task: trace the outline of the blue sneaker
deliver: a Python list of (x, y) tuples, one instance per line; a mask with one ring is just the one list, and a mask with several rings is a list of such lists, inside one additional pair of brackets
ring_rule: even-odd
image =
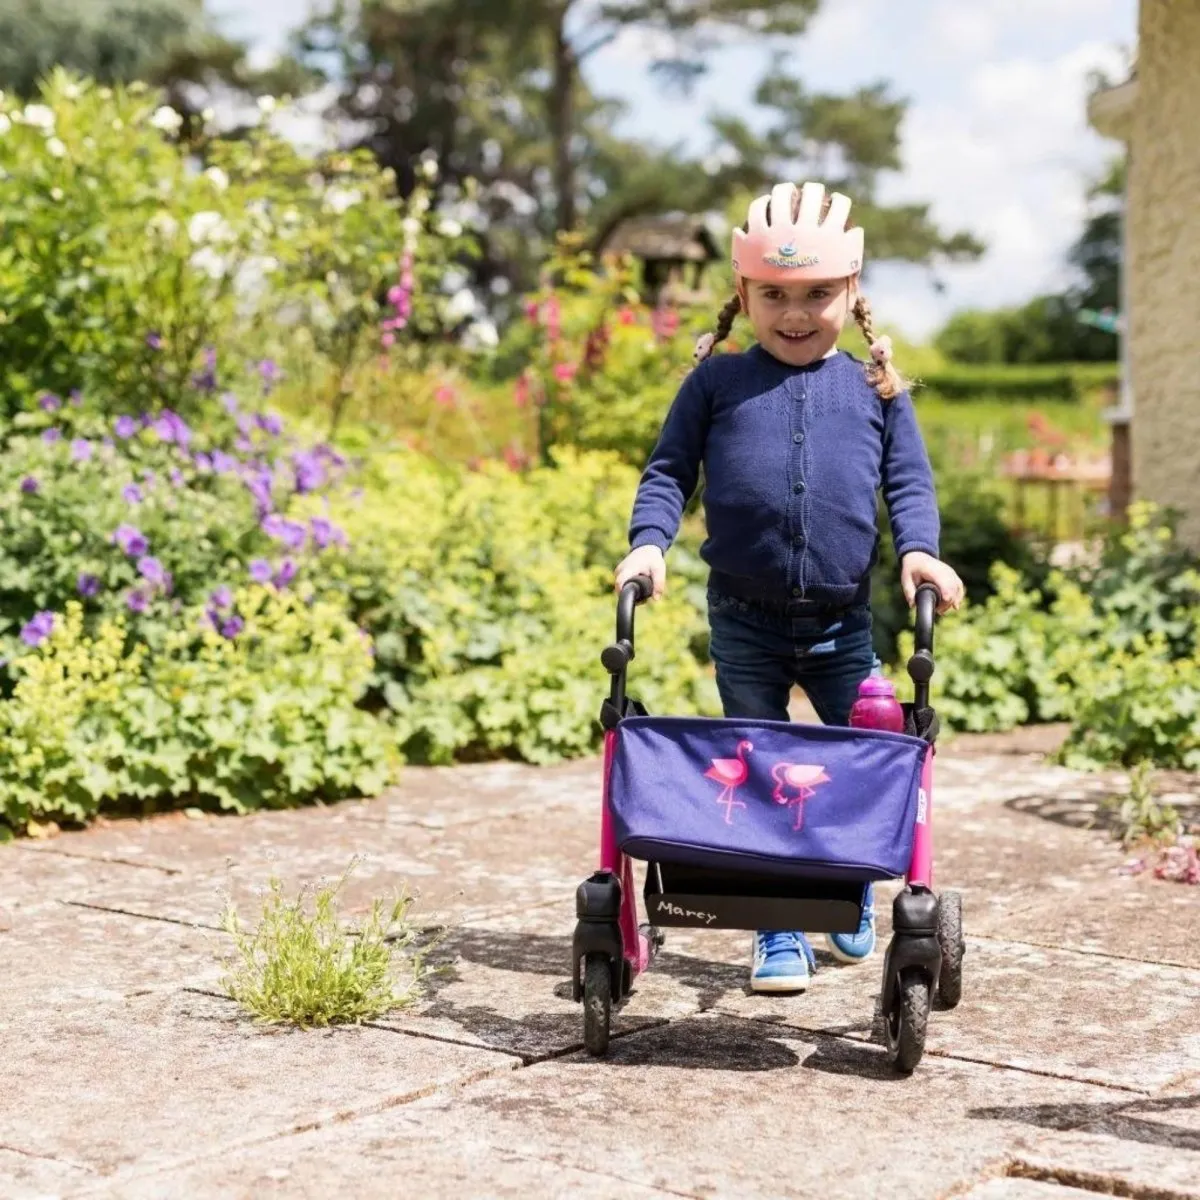
[(804, 990), (815, 967), (815, 959), (810, 945), (802, 933), (786, 932), (759, 932), (754, 935), (753, 960), (750, 980), (751, 990), (755, 992), (796, 992)]
[(876, 921), (874, 905), (874, 889), (872, 884), (868, 884), (865, 889), (863, 909), (859, 927), (856, 933), (832, 933), (826, 935), (828, 947), (835, 959), (846, 964), (855, 964), (863, 962), (872, 955), (876, 947)]

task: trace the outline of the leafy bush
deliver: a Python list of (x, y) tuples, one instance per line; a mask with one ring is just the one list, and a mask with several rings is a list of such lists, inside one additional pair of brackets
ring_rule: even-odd
[[(1010, 568), (1035, 587), (1041, 568), (1033, 545), (1012, 531), (1004, 517), (1004, 499), (991, 481), (971, 474), (945, 472), (938, 475), (938, 498), (942, 529), (940, 555), (962, 576), (969, 599), (976, 604), (986, 603), (995, 590), (993, 570), (997, 563)], [(897, 634), (911, 627), (912, 617), (901, 592), (899, 563), (896, 558), (885, 506), (879, 505), (880, 556), (873, 573), (872, 596), (876, 653), (887, 663), (895, 657)]]
[[(36, 103), (14, 108), (0, 102), (0, 222), (6, 231), (0, 264), (0, 410), (12, 413), (41, 389), (63, 396), (80, 388), (92, 406), (109, 413), (171, 408), (189, 417), (218, 383), (259, 373), (273, 379), (284, 357), (339, 401), (350, 366), (385, 349), (402, 327), (426, 336), (443, 331), (447, 299), (437, 286), (462, 239), (431, 234), (428, 196), (419, 188), (402, 210), (391, 178), (366, 151), (307, 160), (263, 124), (238, 141), (205, 140), (186, 147), (174, 139), (181, 118), (145, 88), (102, 89), (59, 72)], [(195, 171), (194, 154), (201, 155), (206, 169)], [(220, 370), (210, 354), (221, 348)]]
[(233, 811), (285, 806), (306, 798), (375, 793), (390, 781), (395, 759), (387, 728), (355, 706), (372, 671), (367, 640), (335, 605), (254, 586), (233, 593), (228, 611), (242, 623), (235, 637), (218, 634), (205, 607), (190, 608), (152, 651), (143, 643), (132, 643), (122, 619), (103, 619), (91, 637), (85, 631), (81, 605), (71, 601), (38, 644), (8, 664), (16, 680), (12, 696), (0, 705), (0, 734), (6, 747), (8, 765), (0, 781), (0, 816), (19, 829), (33, 816), (87, 820), (103, 807), (134, 797), (150, 810), (160, 801), (216, 802)]
[[(1073, 725), (1063, 752), (1064, 761), (1077, 766), (1150, 764), (1200, 768), (1200, 609), (1194, 560), (1174, 542), (1172, 520), (1146, 504), (1131, 509), (1129, 529), (1114, 531), (1098, 550), (1096, 565), (1071, 572), (1051, 571), (1039, 587), (1009, 568), (998, 566), (993, 573), (994, 594), (984, 605), (968, 605), (961, 616), (938, 627), (935, 703), (950, 727), (975, 731), (1005, 730), (1024, 722), (1067, 720)], [(900, 660), (912, 652), (911, 634), (898, 638)]]
[(925, 375), (920, 381), (920, 393), (941, 399), (966, 402), (993, 399), (1021, 402), (1039, 401), (1080, 402), (1091, 390), (1116, 383), (1119, 377), (1119, 365), (1111, 364), (1078, 364), (1033, 366), (1004, 365), (956, 366), (943, 368)]
[[(338, 561), (329, 583), (344, 588), (353, 613), (375, 638), (377, 701), (391, 709), (405, 755), (421, 762), (512, 754), (538, 763), (585, 752), (598, 744), (596, 717), (608, 682), (598, 663), (599, 650), (611, 640), (615, 606), (611, 570), (625, 551), (628, 511), (637, 475), (613, 456), (556, 451), (554, 465), (519, 474), (493, 465), (472, 473), (439, 466), (414, 454), (398, 453), (371, 460), (366, 496), (357, 508), (334, 509), (351, 537), (354, 555)], [(667, 600), (638, 614), (638, 656), (631, 673), (631, 690), (657, 711), (714, 710), (714, 689), (701, 660), (707, 632), (699, 602), (704, 570), (685, 542), (673, 556), (673, 587)]]

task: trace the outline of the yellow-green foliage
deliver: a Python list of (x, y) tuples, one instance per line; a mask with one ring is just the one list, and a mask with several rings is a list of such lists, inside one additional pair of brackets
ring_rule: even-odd
[[(477, 472), (446, 471), (415, 454), (380, 456), (373, 464), (374, 477), (361, 504), (337, 515), (350, 535), (354, 554), (341, 565), (353, 609), (375, 637), (379, 692), (396, 717), (400, 744), (411, 758), (444, 763), (454, 757), (514, 755), (540, 763), (594, 748), (599, 730), (596, 719), (608, 683), (597, 656), (614, 634), (613, 568), (625, 552), (628, 511), (638, 475), (611, 455), (562, 451), (557, 466), (518, 474), (493, 465)], [(674, 584), (669, 599), (639, 613), (637, 659), (631, 669), (631, 690), (657, 711), (712, 711), (716, 696), (702, 657), (706, 629), (695, 589), (699, 575), (685, 545), (673, 556)]]
[(235, 604), (246, 626), (235, 638), (223, 637), (206, 625), (203, 609), (189, 611), (150, 653), (144, 644), (129, 644), (122, 620), (105, 620), (91, 637), (85, 634), (81, 607), (72, 601), (47, 640), (9, 665), (17, 680), (13, 696), (0, 705), (0, 736), (6, 748), (6, 767), (0, 778), (0, 816), (20, 827), (32, 816), (56, 816), (82, 820), (122, 798), (207, 800), (236, 811), (289, 804), (305, 798), (377, 792), (391, 779), (395, 756), (386, 726), (354, 706), (371, 672), (369, 647), (338, 605), (253, 586), (235, 593)]

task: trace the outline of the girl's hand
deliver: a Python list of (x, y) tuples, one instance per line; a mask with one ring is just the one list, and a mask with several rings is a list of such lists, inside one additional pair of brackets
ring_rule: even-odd
[(904, 556), (901, 563), (901, 582), (906, 601), (910, 607), (914, 606), (917, 587), (923, 583), (931, 583), (937, 587), (942, 597), (938, 608), (939, 614), (959, 609), (965, 596), (965, 588), (958, 574), (947, 564), (924, 552), (911, 552)]
[(652, 579), (654, 587), (652, 599), (658, 600), (665, 592), (666, 584), (666, 571), (664, 555), (658, 547), (651, 545), (643, 545), (631, 551), (615, 569), (615, 590), (619, 593), (627, 582), (639, 575), (647, 575)]

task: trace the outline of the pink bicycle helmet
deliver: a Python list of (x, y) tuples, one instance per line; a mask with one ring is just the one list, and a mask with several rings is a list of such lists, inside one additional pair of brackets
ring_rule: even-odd
[(861, 271), (865, 236), (862, 228), (846, 229), (851, 203), (846, 195), (831, 192), (828, 213), (821, 219), (825, 188), (818, 182), (805, 182), (799, 190), (800, 199), (796, 218), (792, 217), (797, 189), (793, 183), (776, 184), (769, 195), (758, 196), (750, 205), (747, 230), (734, 229), (732, 244), (732, 265), (735, 276), (779, 284), (843, 278)]

